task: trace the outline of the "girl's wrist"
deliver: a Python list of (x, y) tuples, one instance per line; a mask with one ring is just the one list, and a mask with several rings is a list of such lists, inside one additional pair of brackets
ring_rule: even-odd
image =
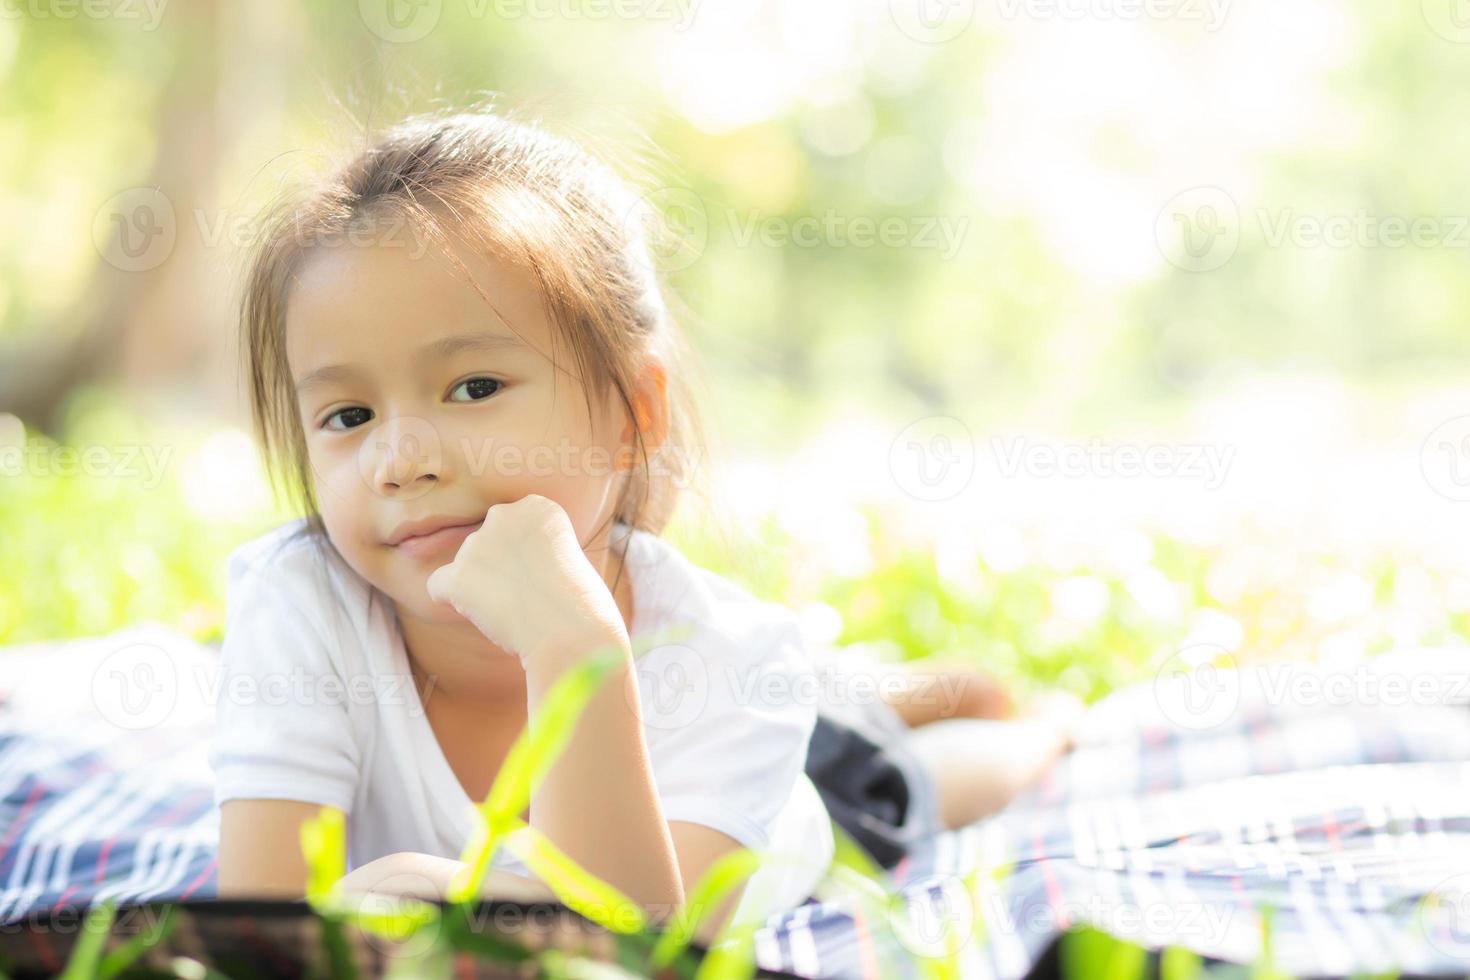
[(626, 630), (618, 627), (598, 625), (546, 640), (524, 658), (528, 678), (535, 677), (542, 680), (551, 680), (566, 670), (610, 649), (617, 649), (631, 657), (631, 643)]

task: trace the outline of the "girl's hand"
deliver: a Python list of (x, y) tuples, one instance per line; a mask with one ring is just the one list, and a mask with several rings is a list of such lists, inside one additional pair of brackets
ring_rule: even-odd
[(582, 549), (567, 514), (557, 502), (532, 493), (516, 502), (491, 506), (482, 525), (464, 540), (452, 562), (435, 570), (427, 580), (427, 592), (434, 601), (449, 604), (497, 646), (519, 657), (528, 670), (546, 657), (575, 659), (614, 641), (627, 642), (627, 630), (615, 598)]
[[(360, 897), (371, 895), (409, 897), (432, 901), (445, 898), (458, 877), (469, 873), (469, 865), (457, 860), (416, 852), (397, 852), (374, 860), (354, 869), (339, 880), (338, 887), (344, 895)], [(492, 867), (488, 869), (479, 891), (481, 898), (529, 902), (557, 901), (555, 893), (539, 880)]]

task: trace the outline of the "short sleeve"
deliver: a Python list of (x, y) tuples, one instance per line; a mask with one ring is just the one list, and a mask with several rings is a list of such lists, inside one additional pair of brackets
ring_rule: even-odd
[(779, 617), (742, 631), (725, 646), (704, 644), (698, 649), (677, 644), (652, 649), (638, 669), (640, 697), (652, 766), (665, 819), (694, 822), (719, 830), (753, 850), (766, 848), (805, 767), (808, 746), (816, 721), (814, 676), (795, 617)]
[(227, 608), (216, 699), (216, 724), (207, 758), (215, 774), (215, 805), (234, 798), (290, 799), (333, 806), (350, 813), (357, 784), (360, 758), (347, 709), (348, 686), (313, 606), (317, 593), (300, 563), (311, 556), (299, 550), (294, 554), (276, 554), (273, 561), (250, 561), (236, 553), (227, 565)]

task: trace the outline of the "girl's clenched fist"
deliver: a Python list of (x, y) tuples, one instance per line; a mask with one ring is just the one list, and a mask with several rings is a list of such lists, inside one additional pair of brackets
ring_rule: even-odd
[(562, 665), (618, 640), (627, 643), (627, 628), (615, 598), (583, 550), (567, 514), (557, 502), (532, 493), (517, 501), (491, 506), (482, 525), (465, 539), (451, 562), (433, 571), (425, 584), (432, 600), (450, 605), (496, 645), (518, 656), (528, 671), (540, 660), (553, 657)]

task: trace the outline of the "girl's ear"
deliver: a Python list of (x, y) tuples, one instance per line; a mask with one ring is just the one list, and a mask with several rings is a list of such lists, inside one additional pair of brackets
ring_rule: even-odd
[[(667, 370), (662, 360), (655, 356), (650, 359), (638, 389), (633, 396), (633, 406), (638, 426), (642, 430), (645, 444), (653, 452), (666, 441), (669, 429), (669, 410), (667, 394)], [(620, 451), (617, 466), (619, 470), (630, 469), (635, 459), (631, 444), (634, 437), (634, 427), (631, 421), (623, 428), (622, 437), (625, 451)]]

